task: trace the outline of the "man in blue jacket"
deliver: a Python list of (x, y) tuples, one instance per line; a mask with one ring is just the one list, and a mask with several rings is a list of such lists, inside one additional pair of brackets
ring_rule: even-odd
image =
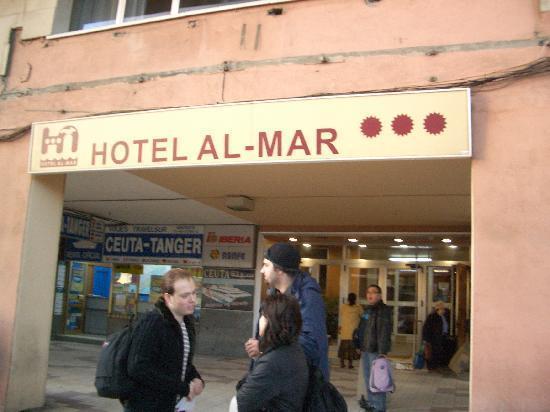
[[(289, 294), (297, 298), (300, 304), (301, 313), (303, 322), (299, 342), (305, 354), (309, 364), (319, 367), (326, 380), (329, 381), (328, 344), (326, 325), (326, 313), (320, 287), (316, 281), (310, 275), (299, 270), (301, 258), (299, 252), (293, 247), (285, 243), (276, 243), (266, 251), (261, 272), (271, 289), (267, 293), (274, 293), (277, 289), (280, 293)], [(259, 344), (258, 339), (251, 338), (244, 345), (249, 357), (254, 358), (259, 355)]]

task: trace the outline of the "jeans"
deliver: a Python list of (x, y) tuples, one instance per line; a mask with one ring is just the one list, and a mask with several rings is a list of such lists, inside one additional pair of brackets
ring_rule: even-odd
[(372, 393), (369, 389), (369, 382), (371, 363), (380, 355), (377, 353), (367, 352), (363, 352), (363, 368), (364, 378), (366, 386), (368, 397), (368, 403), (378, 412), (386, 412), (386, 393)]

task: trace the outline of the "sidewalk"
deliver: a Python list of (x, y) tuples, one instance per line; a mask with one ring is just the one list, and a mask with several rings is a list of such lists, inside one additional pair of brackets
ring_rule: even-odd
[[(122, 411), (118, 401), (97, 397), (93, 383), (97, 357), (100, 347), (96, 345), (54, 341), (51, 345), (45, 406), (31, 411), (78, 411), (101, 412)], [(396, 393), (389, 396), (388, 411), (448, 412), (468, 410), (468, 384), (467, 377), (458, 378), (425, 371), (395, 370)], [(234, 394), (235, 385), (247, 369), (248, 361), (244, 357), (239, 359), (208, 356), (196, 356), (195, 364), (207, 383), (205, 390), (197, 401), (196, 412), (206, 411), (211, 412), (227, 412), (230, 399)], [(331, 381), (345, 397), (351, 412), (360, 412), (357, 402), (357, 382), (359, 370), (358, 365), (353, 369), (341, 369), (337, 360), (331, 360)]]

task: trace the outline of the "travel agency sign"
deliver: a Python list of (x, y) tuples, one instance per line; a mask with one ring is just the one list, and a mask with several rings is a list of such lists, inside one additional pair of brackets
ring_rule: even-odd
[(431, 91), (292, 99), (177, 108), (35, 123), (32, 127), (31, 157), (29, 169), (31, 173), (47, 173), (92, 170), (154, 168), (214, 165), (291, 162), (463, 157), (471, 157), (470, 106), (470, 89), (448, 89)]

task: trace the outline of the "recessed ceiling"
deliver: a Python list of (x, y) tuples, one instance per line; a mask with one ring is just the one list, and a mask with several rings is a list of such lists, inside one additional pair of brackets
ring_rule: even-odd
[[(470, 159), (441, 159), (437, 160), (410, 160), (252, 165), (140, 170), (131, 173), (212, 207), (266, 228), (277, 227), (349, 227), (359, 229), (369, 227), (451, 227), (469, 230), (470, 220)], [(255, 209), (249, 212), (235, 212), (225, 208), (225, 197), (229, 195), (243, 195), (254, 199)]]
[[(319, 231), (382, 232), (407, 230), (413, 232), (469, 232), (470, 220), (470, 159), (439, 159), (433, 160), (361, 161), (249, 165), (136, 170), (128, 172), (112, 171), (77, 173), (68, 174), (66, 186), (65, 207), (129, 223), (174, 224), (256, 224), (263, 230)], [(243, 195), (254, 199), (254, 211), (239, 212), (228, 209), (225, 205), (227, 195)]]
[(101, 217), (127, 223), (170, 224), (246, 224), (251, 223), (243, 219), (213, 208), (165, 188), (123, 171), (92, 172), (72, 173), (67, 175), (65, 190), (65, 208), (92, 214)]

